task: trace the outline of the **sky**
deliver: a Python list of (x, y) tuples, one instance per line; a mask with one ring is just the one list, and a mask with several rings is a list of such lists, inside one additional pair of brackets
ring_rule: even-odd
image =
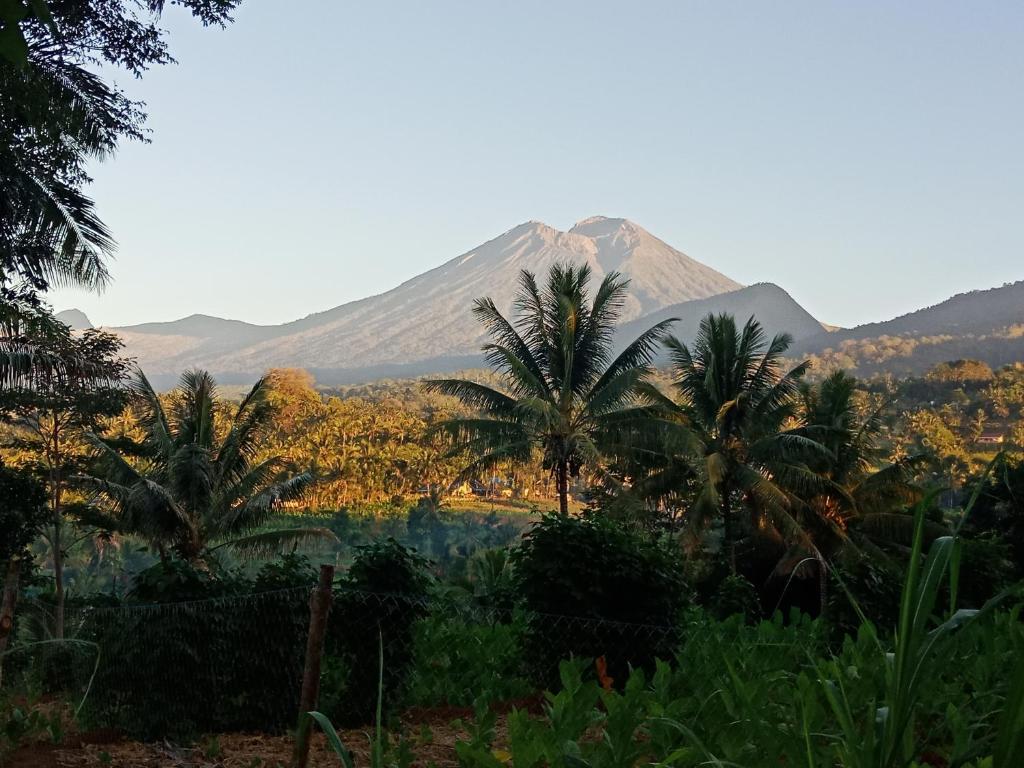
[(742, 283), (776, 282), (823, 322), (848, 325), (891, 318), (962, 292), (1024, 279), (1024, 8), (1021, 2), (611, 2), (464, 0), (460, 2), (293, 0), (287, 4), (246, 0), (227, 29), (205, 29), (173, 7), (163, 17), (178, 64), (153, 70), (140, 81), (120, 74), (116, 83), (147, 104), (152, 143), (125, 145), (114, 158), (94, 166), (91, 193), (119, 243), (111, 286), (99, 295), (64, 290), (50, 296), (54, 309), (82, 308), (97, 325), (124, 325), (203, 313), (260, 323), (280, 323), (388, 289), (530, 219), (563, 229), (592, 214), (629, 218), (685, 253)]

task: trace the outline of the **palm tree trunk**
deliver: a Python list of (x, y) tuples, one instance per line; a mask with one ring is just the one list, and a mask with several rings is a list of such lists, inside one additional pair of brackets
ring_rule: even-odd
[(556, 470), (556, 481), (560, 512), (563, 516), (568, 514), (568, 463), (564, 460), (560, 460), (557, 465)]
[(55, 619), (54, 632), (55, 638), (59, 640), (64, 638), (65, 610), (65, 595), (63, 574), (64, 568), (64, 559), (62, 549), (63, 544), (61, 540), (61, 526), (59, 520), (55, 520), (54, 527), (54, 534), (52, 539), (55, 594)]
[(57, 415), (53, 413), (52, 453), (50, 458), (51, 468), (51, 482), (53, 535), (52, 539), (55, 594), (55, 637), (59, 640), (64, 639), (65, 609), (65, 595), (63, 575), (64, 567), (64, 558), (62, 537), (62, 457), (60, 445), (60, 429)]

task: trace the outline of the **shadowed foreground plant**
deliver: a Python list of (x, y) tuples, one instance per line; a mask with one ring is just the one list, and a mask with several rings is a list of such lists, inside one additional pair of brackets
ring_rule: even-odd
[[(836, 749), (845, 768), (905, 768), (913, 763), (920, 749), (920, 735), (915, 722), (925, 684), (942, 673), (949, 661), (956, 632), (991, 611), (1008, 593), (999, 594), (979, 610), (955, 610), (959, 571), (959, 531), (978, 497), (976, 491), (967, 506), (954, 535), (937, 538), (932, 544), (927, 557), (923, 557), (926, 518), (925, 513), (932, 498), (926, 498), (914, 508), (915, 527), (911, 554), (902, 594), (893, 653), (886, 653), (870, 622), (864, 619), (862, 626), (876, 644), (885, 675), (884, 691), (880, 701), (872, 701), (866, 718), (855, 708), (847, 689), (856, 683), (850, 671), (836, 661), (817, 665), (819, 678), (829, 705), (840, 726), (840, 738)], [(1009, 768), (1020, 764), (1021, 739), (1004, 733), (999, 736), (999, 752), (994, 768)], [(1023, 717), (1024, 697), (1011, 689), (1004, 718), (1004, 727), (1014, 728)], [(951, 605), (949, 617), (933, 627), (933, 618), (940, 592), (948, 584)], [(984, 483), (997, 457), (979, 482)]]
[[(408, 762), (405, 758), (410, 757), (400, 750), (398, 755), (393, 756), (389, 754), (389, 744), (383, 725), (384, 673), (384, 655), (383, 636), (379, 634), (378, 691), (374, 733), (372, 737), (367, 734), (371, 747), (370, 768), (403, 768)], [(312, 711), (307, 714), (316, 721), (325, 734), (329, 745), (345, 768), (355, 768), (354, 760), (351, 752), (345, 745), (328, 717), (317, 711)]]

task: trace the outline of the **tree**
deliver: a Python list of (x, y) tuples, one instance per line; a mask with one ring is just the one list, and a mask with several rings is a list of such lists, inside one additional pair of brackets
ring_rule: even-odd
[(973, 534), (995, 534), (1007, 544), (1018, 578), (1024, 578), (1024, 462), (1004, 459), (997, 463), (991, 476), (982, 476), (983, 487), (966, 525), (967, 530)]
[(993, 369), (985, 362), (967, 359), (960, 359), (941, 363), (934, 366), (925, 374), (925, 378), (930, 381), (945, 383), (952, 382), (962, 383), (971, 382), (988, 382), (994, 379)]
[(692, 525), (700, 526), (715, 518), (722, 520), (725, 546), (731, 570), (735, 573), (738, 530), (737, 506), (742, 505), (754, 518), (769, 521), (791, 535), (802, 536), (790, 514), (792, 503), (791, 489), (805, 489), (816, 486), (818, 479), (806, 462), (826, 455), (825, 449), (813, 439), (796, 432), (799, 384), (807, 369), (807, 362), (783, 372), (783, 355), (791, 343), (791, 337), (781, 333), (769, 341), (761, 325), (751, 317), (740, 330), (731, 314), (705, 316), (692, 346), (670, 336), (667, 341), (676, 389), (681, 396), (680, 404), (653, 392), (649, 395), (688, 424), (698, 435), (701, 454), (693, 459), (683, 456), (682, 466), (691, 468), (695, 494), (688, 513)]
[(578, 476), (583, 466), (598, 467), (603, 458), (625, 448), (624, 434), (641, 426), (650, 411), (637, 402), (638, 386), (648, 374), (653, 353), (674, 319), (665, 320), (648, 329), (612, 360), (613, 329), (622, 309), (628, 282), (613, 272), (604, 277), (591, 302), (587, 287), (592, 274), (589, 266), (553, 265), (545, 289), (539, 287), (534, 274), (523, 270), (515, 306), (519, 316), (514, 322), (506, 319), (490, 298), (476, 300), (473, 311), (493, 340), (482, 347), (489, 365), (502, 375), (507, 392), (460, 378), (428, 381), (428, 390), (457, 397), (463, 404), (478, 411), (478, 415), (446, 419), (434, 428), (455, 440), (456, 450), (467, 450), (473, 458), (461, 473), (464, 478), (509, 462), (527, 462), (535, 446), (541, 450), (544, 468), (555, 476), (561, 513), (568, 514), (568, 479)]
[(49, 309), (42, 304), (30, 289), (23, 287), (17, 290), (7, 290), (0, 275), (0, 395), (13, 391), (31, 390), (37, 384), (37, 378), (47, 379), (56, 376), (80, 375), (87, 372), (89, 361), (74, 356), (64, 359), (53, 348), (69, 336), (69, 328), (54, 318)]
[(2, 672), (3, 656), (7, 648), (12, 630), (23, 561), (27, 559), (27, 549), (35, 539), (44, 521), (45, 491), (38, 481), (27, 472), (12, 469), (0, 464), (0, 531), (4, 532), (0, 540), (0, 563), (3, 567), (4, 578), (0, 603), (0, 683), (2, 683)]
[[(52, 555), (54, 579), (56, 637), (63, 638), (65, 593), (64, 562), (68, 550), (74, 542), (67, 538), (69, 481), (74, 474), (84, 471), (90, 456), (84, 432), (97, 429), (103, 418), (119, 414), (126, 402), (122, 383), (130, 363), (119, 355), (123, 342), (115, 335), (97, 329), (75, 334), (62, 324), (54, 333), (36, 339), (41, 351), (66, 364), (37, 368), (32, 387), (5, 390), (0, 395), (0, 407), (13, 421), (16, 436), (11, 446), (22, 449), (43, 480), (47, 489), (49, 518), (42, 532)], [(72, 513), (77, 506), (70, 504)]]
[[(122, 140), (146, 140), (144, 104), (131, 100), (97, 74), (105, 64), (139, 77), (148, 67), (173, 62), (159, 20), (166, 0), (4, 0), (0, 5), (0, 388), (31, 386), (37, 369), (46, 373), (79, 363), (55, 358), (37, 338), (59, 332), (58, 324), (38, 296), (52, 286), (72, 285), (97, 290), (109, 280), (106, 263), (114, 248), (114, 240), (84, 190), (90, 181), (88, 163), (111, 156)], [(226, 23), (239, 0), (172, 0), (187, 9), (205, 25)]]
[(250, 556), (314, 538), (335, 539), (325, 528), (300, 528), (260, 531), (282, 502), (300, 499), (312, 482), (309, 473), (289, 474), (279, 456), (254, 460), (273, 417), (266, 378), (257, 382), (219, 430), (215, 380), (205, 371), (194, 370), (184, 373), (166, 406), (140, 371), (130, 385), (145, 435), (141, 443), (120, 452), (116, 445), (95, 435), (91, 436), (105, 471), (100, 476), (82, 479), (106, 500), (109, 510), (102, 520), (110, 528), (136, 534), (146, 540), (165, 557), (170, 550), (191, 563), (204, 563), (222, 546)]
[(866, 536), (884, 541), (903, 540), (908, 546), (913, 536), (913, 517), (900, 511), (910, 508), (922, 498), (922, 492), (914, 483), (914, 477), (923, 460), (920, 455), (906, 455), (890, 461), (880, 441), (883, 431), (883, 415), (889, 400), (859, 405), (857, 401), (857, 379), (841, 371), (835, 371), (815, 386), (805, 385), (801, 388), (804, 426), (795, 431), (821, 443), (828, 451), (827, 456), (811, 463), (826, 482), (820, 489), (803, 500), (801, 522), (812, 535), (818, 548), (828, 555), (833, 554), (845, 543), (852, 528)]
[[(83, 190), (90, 180), (86, 170), (88, 162), (113, 154), (122, 139), (145, 140), (143, 104), (132, 101), (97, 74), (97, 64), (123, 69), (138, 77), (150, 66), (173, 62), (158, 20), (165, 0), (63, 0), (52, 3), (7, 1), (0, 19), (0, 205), (0, 287), (6, 291), (21, 283), (31, 291), (43, 291), (54, 284), (73, 284), (93, 288), (107, 281), (105, 262), (115, 243)], [(239, 0), (176, 0), (204, 24), (224, 24)]]

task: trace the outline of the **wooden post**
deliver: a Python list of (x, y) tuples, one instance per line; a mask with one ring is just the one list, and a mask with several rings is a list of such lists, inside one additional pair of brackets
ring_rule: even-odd
[(13, 620), (18, 594), (21, 561), (18, 555), (13, 555), (8, 562), (3, 588), (2, 599), (0, 603), (0, 683), (2, 683), (3, 655), (7, 648), (13, 627)]
[(327, 617), (332, 600), (332, 586), (335, 569), (333, 565), (321, 565), (318, 587), (313, 590), (310, 599), (310, 618), (299, 707), (295, 745), (292, 764), (293, 768), (305, 768), (308, 764), (310, 735), (313, 720), (306, 714), (317, 709), (319, 692), (321, 665)]

